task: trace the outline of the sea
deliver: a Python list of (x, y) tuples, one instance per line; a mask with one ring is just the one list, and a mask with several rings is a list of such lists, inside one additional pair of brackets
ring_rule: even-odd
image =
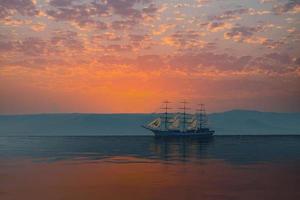
[(0, 136), (0, 200), (17, 200), (21, 199), (36, 200), (75, 200), (79, 199), (104, 200), (186, 200), (213, 200), (217, 199), (226, 200), (277, 200), (300, 200), (300, 135), (284, 136), (276, 135), (260, 136), (256, 135), (248, 136), (218, 136), (208, 139), (176, 138), (157, 138), (150, 136), (30, 136)]

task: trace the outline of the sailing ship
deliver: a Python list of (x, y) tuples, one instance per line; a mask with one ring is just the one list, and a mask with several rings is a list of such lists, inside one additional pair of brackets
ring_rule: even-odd
[(205, 104), (199, 104), (201, 109), (197, 109), (195, 114), (191, 114), (187, 113), (188, 108), (186, 106), (187, 102), (185, 101), (181, 102), (183, 106), (180, 108), (183, 112), (175, 113), (169, 113), (168, 110), (172, 108), (168, 107), (170, 102), (167, 101), (163, 102), (166, 105), (161, 109), (164, 109), (164, 113), (161, 114), (161, 116), (147, 124), (142, 126), (143, 127), (153, 132), (156, 137), (170, 137), (174, 136), (187, 137), (212, 137), (215, 131), (210, 129), (208, 126), (208, 120), (204, 105)]

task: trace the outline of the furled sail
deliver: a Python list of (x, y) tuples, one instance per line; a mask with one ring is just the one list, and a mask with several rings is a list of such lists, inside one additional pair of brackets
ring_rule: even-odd
[(150, 128), (154, 128), (155, 129), (160, 127), (161, 123), (161, 118), (158, 118), (148, 124), (147, 126)]

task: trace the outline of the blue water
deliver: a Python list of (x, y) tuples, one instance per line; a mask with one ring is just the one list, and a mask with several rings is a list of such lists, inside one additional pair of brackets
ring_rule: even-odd
[(230, 163), (239, 165), (253, 163), (279, 162), (300, 161), (300, 136), (216, 136), (211, 139), (185, 139), (181, 138), (157, 139), (151, 136), (90, 136), (84, 137), (76, 136), (74, 137), (0, 137), (0, 159), (17, 159), (24, 158), (39, 161), (46, 161), (73, 160), (79, 158), (83, 160), (99, 160), (111, 157), (131, 157), (142, 158), (154, 161), (181, 162), (196, 162), (210, 159), (223, 160)]

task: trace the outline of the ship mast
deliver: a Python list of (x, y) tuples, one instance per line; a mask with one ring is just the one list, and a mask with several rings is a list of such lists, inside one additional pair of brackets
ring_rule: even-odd
[(179, 109), (183, 110), (183, 132), (187, 131), (186, 130), (186, 120), (187, 122), (186, 115), (186, 110), (190, 109), (186, 107), (186, 104), (189, 102), (184, 101), (183, 102), (179, 102), (183, 104), (183, 107), (179, 108)]
[(204, 126), (205, 124), (206, 126), (206, 116), (205, 105), (203, 104), (198, 104), (200, 107), (200, 109), (196, 110), (200, 113), (198, 114), (199, 120), (198, 118), (199, 123), (199, 127), (201, 130)]
[(160, 108), (163, 109), (165, 111), (164, 114), (165, 130), (169, 129), (168, 128), (168, 110), (172, 108), (167, 107), (169, 106), (167, 105), (171, 102), (167, 101), (162, 102), (165, 104), (165, 107)]

